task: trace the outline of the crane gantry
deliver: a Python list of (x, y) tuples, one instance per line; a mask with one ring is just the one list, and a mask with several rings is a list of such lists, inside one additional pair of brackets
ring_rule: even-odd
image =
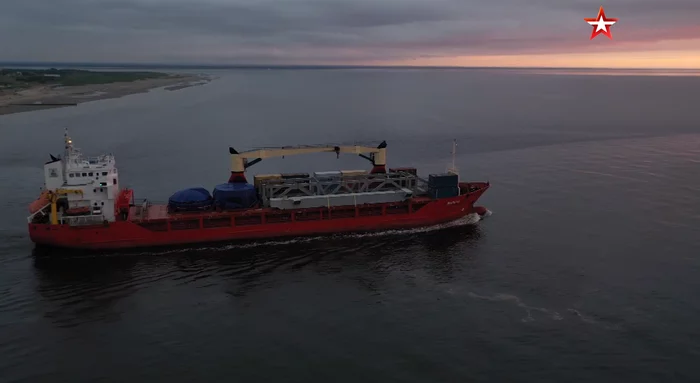
[(245, 170), (250, 167), (266, 158), (281, 157), (292, 155), (318, 153), (328, 152), (329, 153), (335, 153), (339, 157), (340, 153), (357, 154), (361, 157), (365, 158), (373, 164), (373, 168), (370, 173), (386, 173), (386, 141), (382, 141), (379, 145), (375, 147), (356, 145), (326, 145), (304, 146), (274, 147), (260, 148), (243, 152), (236, 151), (233, 147), (229, 147), (229, 152), (231, 156), (231, 175), (228, 182), (247, 182), (245, 175)]

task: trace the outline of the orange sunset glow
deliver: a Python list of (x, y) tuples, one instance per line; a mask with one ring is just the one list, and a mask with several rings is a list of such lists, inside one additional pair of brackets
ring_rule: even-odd
[(700, 69), (700, 52), (682, 51), (656, 51), (642, 52), (596, 53), (586, 53), (582, 54), (572, 53), (538, 55), (534, 54), (464, 56), (423, 58), (387, 62), (383, 61), (375, 64), (405, 66), (455, 66), (478, 67), (530, 67), (553, 68), (609, 68), (652, 69), (656, 68), (679, 69)]
[[(592, 41), (587, 41), (589, 30), (585, 26), (581, 31), (582, 38), (578, 41), (568, 43), (561, 41), (549, 44), (545, 41), (542, 46), (533, 49), (529, 45), (520, 52), (495, 52), (491, 54), (435, 55), (431, 57), (417, 57), (408, 59), (372, 62), (379, 65), (497, 67), (583, 68), (608, 68), (653, 69), (657, 68), (678, 69), (700, 69), (700, 28), (694, 28), (690, 30), (657, 32), (663, 39), (654, 38), (654, 34), (647, 31), (641, 31), (635, 36), (633, 32), (625, 31), (618, 32), (613, 28), (614, 41), (601, 36)], [(687, 38), (691, 33), (699, 38)]]
[[(700, 0), (618, 0), (602, 3), (585, 0), (498, 0), (486, 1), (464, 0), (356, 0), (267, 2), (250, 0), (213, 0), (183, 1), (161, 0), (113, 0), (108, 7), (99, 2), (79, 0), (55, 0), (36, 8), (31, 1), (8, 2), (0, 14), (0, 36), (13, 36), (0, 41), (0, 62), (39, 62), (168, 63), (233, 65), (312, 65), (510, 67), (552, 67), (700, 69)], [(596, 28), (585, 20), (595, 20), (603, 5), (606, 18), (616, 20), (605, 34), (596, 34)]]

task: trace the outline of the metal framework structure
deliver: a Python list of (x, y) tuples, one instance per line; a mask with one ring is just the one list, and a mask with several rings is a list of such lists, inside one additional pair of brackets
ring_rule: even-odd
[(416, 195), (427, 193), (427, 181), (409, 173), (402, 172), (398, 173), (386, 173), (340, 177), (336, 178), (318, 179), (314, 177), (302, 178), (265, 180), (261, 182), (258, 191), (264, 205), (268, 206), (271, 198), (330, 195), (357, 193), (369, 193), (383, 191), (392, 191), (404, 189), (409, 189)]

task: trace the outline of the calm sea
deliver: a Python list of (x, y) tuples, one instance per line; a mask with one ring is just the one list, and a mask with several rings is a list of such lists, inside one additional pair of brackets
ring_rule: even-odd
[[(665, 382), (700, 380), (700, 125), (700, 77), (586, 75), (487, 70), (211, 70), (219, 78), (207, 85), (171, 92), (163, 90), (68, 108), (0, 116), (0, 382), (165, 381), (432, 382), (506, 381)], [(27, 206), (42, 185), (42, 166), (50, 154), (61, 154), (63, 129), (68, 127), (76, 145), (88, 153), (114, 152), (124, 185), (136, 188), (136, 197), (164, 200), (181, 188), (200, 186), (209, 188), (228, 179), (228, 147), (387, 140), (389, 165), (418, 167), (422, 174), (444, 171), (450, 160), (451, 139), (458, 139), (457, 163), (463, 180), (489, 180), (493, 185), (480, 202), (494, 213), (475, 225), (233, 246), (203, 247), (186, 251), (57, 259), (35, 255), (26, 231)], [(254, 173), (368, 168), (362, 158), (315, 155), (266, 160), (250, 169)]]

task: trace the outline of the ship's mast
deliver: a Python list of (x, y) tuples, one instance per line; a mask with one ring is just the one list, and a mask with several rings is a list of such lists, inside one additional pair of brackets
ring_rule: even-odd
[(73, 148), (72, 141), (68, 134), (68, 128), (65, 128), (64, 133), (64, 140), (65, 146), (64, 159), (68, 159), (72, 153), (73, 152)]
[(456, 166), (456, 155), (457, 141), (455, 138), (453, 141), (451, 156), (452, 156), (452, 163), (450, 168), (448, 168), (447, 172), (450, 173), (458, 175), (459, 174), (458, 170)]
[(72, 141), (68, 134), (68, 128), (64, 128), (64, 155), (62, 160), (62, 164), (64, 180), (67, 179), (67, 170), (68, 162), (72, 156), (73, 148)]

